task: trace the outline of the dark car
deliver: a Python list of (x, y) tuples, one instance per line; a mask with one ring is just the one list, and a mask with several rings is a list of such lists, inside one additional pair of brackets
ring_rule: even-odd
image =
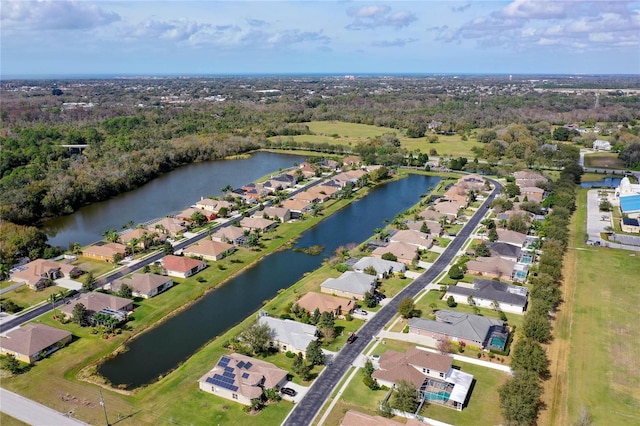
[(347, 342), (348, 344), (352, 343), (357, 339), (357, 335), (354, 333), (353, 333), (348, 337)]
[(281, 393), (292, 397), (297, 395), (297, 393), (294, 389), (285, 387), (280, 389)]

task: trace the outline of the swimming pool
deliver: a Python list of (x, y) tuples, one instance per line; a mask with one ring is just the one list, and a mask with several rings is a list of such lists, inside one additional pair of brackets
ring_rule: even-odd
[(492, 349), (504, 350), (504, 349), (506, 342), (506, 337), (500, 336), (492, 336), (489, 343), (489, 348)]
[(450, 392), (446, 392), (442, 391), (444, 392), (428, 392), (424, 394), (424, 399), (427, 401), (433, 401), (444, 402), (449, 400), (450, 396)]

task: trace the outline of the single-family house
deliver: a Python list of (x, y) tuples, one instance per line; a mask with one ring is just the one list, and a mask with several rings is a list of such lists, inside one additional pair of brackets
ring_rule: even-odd
[(317, 328), (309, 324), (305, 324), (288, 319), (283, 319), (266, 316), (262, 316), (257, 322), (261, 325), (266, 325), (270, 327), (272, 333), (271, 337), (270, 346), (276, 348), (280, 351), (285, 352), (301, 353), (306, 357), (306, 350), (309, 344), (317, 339)]
[(147, 229), (153, 232), (157, 232), (164, 235), (171, 236), (175, 236), (178, 234), (184, 233), (187, 229), (185, 221), (174, 218), (168, 217), (159, 220), (151, 223), (147, 225)]
[(288, 372), (279, 368), (272, 364), (267, 362), (236, 353), (232, 353), (221, 357), (213, 368), (198, 380), (200, 390), (246, 405), (251, 405), (251, 399), (262, 397), (263, 389), (279, 388), (287, 382)]
[(497, 229), (498, 239), (497, 241), (506, 243), (514, 245), (518, 247), (522, 247), (528, 235), (517, 232), (505, 229)]
[(407, 381), (415, 386), (419, 399), (432, 404), (436, 404), (461, 411), (466, 403), (473, 380), (473, 375), (452, 368), (452, 360), (450, 356), (415, 348), (411, 348), (404, 353), (392, 350), (388, 350), (381, 355), (379, 362), (380, 368), (374, 371), (372, 375), (380, 384), (392, 387), (400, 381)]
[(543, 200), (544, 190), (540, 188), (536, 187), (524, 187), (520, 188), (521, 195), (520, 193), (520, 199), (524, 199), (524, 197), (527, 197), (528, 201), (534, 201), (539, 202)]
[[(443, 214), (437, 211), (433, 207), (429, 207), (418, 214), (418, 216), (422, 218), (424, 220), (440, 222), (440, 221), (443, 216)], [(447, 216), (446, 216), (448, 221), (451, 221), (451, 217)]]
[(290, 210), (291, 212), (292, 219), (298, 219), (302, 214), (310, 212), (312, 208), (312, 204), (308, 203), (308, 202), (296, 199), (287, 199), (281, 203), (282, 207)]
[(110, 263), (115, 263), (125, 257), (127, 252), (127, 248), (125, 245), (117, 243), (111, 243), (99, 242), (91, 246), (84, 248), (82, 252), (83, 256), (101, 260)]
[(234, 252), (237, 249), (231, 244), (219, 241), (206, 240), (202, 240), (192, 245), (187, 247), (183, 251), (184, 256), (196, 257), (200, 257), (206, 260), (217, 261), (222, 259)]
[(173, 280), (169, 277), (151, 273), (134, 273), (130, 277), (114, 280), (110, 285), (111, 292), (119, 292), (122, 285), (127, 284), (132, 290), (133, 296), (147, 299), (155, 296), (163, 292), (173, 286)]
[[(411, 318), (408, 324), (410, 333), (427, 336), (437, 341), (444, 340), (450, 340), (454, 342), (464, 342), (464, 344), (478, 347), (482, 349), (492, 347), (503, 351), (506, 342), (506, 338), (499, 343), (498, 339), (492, 340), (492, 337), (504, 337), (505, 333), (508, 335), (508, 330), (504, 326), (502, 321), (482, 316), (469, 314), (461, 312), (448, 310), (439, 310), (435, 312), (436, 320), (432, 320), (420, 318)], [(501, 343), (502, 347), (498, 347)]]
[(20, 361), (31, 364), (43, 357), (61, 348), (72, 340), (72, 336), (71, 332), (41, 324), (35, 323), (30, 323), (26, 325), (8, 332), (5, 336), (0, 337), (0, 350), (3, 355), (13, 355)]
[(321, 292), (354, 299), (363, 300), (366, 292), (373, 293), (377, 283), (377, 277), (375, 276), (360, 272), (352, 271), (347, 271), (337, 278), (327, 278), (321, 285)]
[(455, 202), (439, 202), (433, 206), (436, 212), (437, 212), (442, 216), (446, 216), (449, 221), (453, 221), (458, 217), (458, 213), (460, 208), (464, 207), (464, 205), (459, 204)]
[(518, 261), (521, 252), (521, 248), (515, 245), (497, 241), (495, 242), (487, 242), (486, 244), (490, 250), (492, 257), (499, 257), (516, 262)]
[(502, 257), (479, 257), (474, 260), (468, 261), (466, 264), (468, 274), (473, 274), (498, 278), (507, 277), (511, 277), (516, 262), (511, 260), (500, 258)]
[(79, 294), (60, 307), (60, 310), (65, 317), (70, 319), (73, 318), (73, 311), (76, 305), (80, 304), (84, 305), (90, 316), (104, 310), (110, 312), (110, 311), (121, 312), (125, 316), (127, 312), (133, 311), (133, 301), (129, 299), (107, 294), (99, 292), (88, 292)]
[(236, 245), (244, 245), (246, 241), (246, 237), (243, 229), (239, 227), (233, 226), (226, 226), (226, 227), (219, 229), (211, 235), (212, 241), (217, 241), (229, 243)]
[(11, 279), (16, 282), (25, 282), (32, 290), (40, 290), (48, 286), (48, 283), (57, 279), (65, 277), (74, 278), (84, 273), (81, 269), (75, 266), (71, 265), (44, 259), (37, 259), (22, 266), (16, 271), (11, 274)]
[(195, 205), (196, 208), (209, 211), (217, 215), (218, 217), (220, 209), (224, 208), (228, 211), (232, 210), (233, 204), (225, 200), (219, 200), (208, 198), (201, 197), (201, 198)]
[(349, 157), (345, 157), (342, 161), (343, 164), (347, 166), (359, 165), (360, 164), (360, 160), (358, 157), (352, 156), (347, 156)]
[(472, 284), (460, 283), (454, 286), (449, 286), (444, 298), (453, 297), (457, 303), (468, 304), (472, 301), (474, 305), (485, 308), (496, 309), (496, 302), (498, 307), (501, 311), (521, 314), (526, 310), (528, 301), (527, 297), (528, 291), (526, 287), (519, 286), (508, 284), (493, 280), (475, 279)]
[(516, 185), (520, 188), (527, 187), (536, 187), (540, 183), (547, 183), (549, 179), (540, 173), (535, 171), (528, 170), (526, 171), (520, 171), (513, 173), (513, 177), (514, 177), (516, 181)]
[(433, 236), (441, 236), (443, 232), (443, 227), (439, 222), (432, 220), (418, 220), (416, 221), (407, 221), (404, 223), (409, 230), (421, 231), (425, 225), (429, 229), (429, 234)]
[(468, 198), (466, 189), (462, 187), (457, 185), (452, 185), (443, 195), (443, 196), (439, 201), (440, 203), (445, 202), (454, 203), (460, 206), (467, 206), (467, 198)]
[(427, 234), (423, 233), (419, 231), (411, 230), (399, 230), (391, 235), (389, 238), (389, 242), (401, 242), (415, 246), (421, 249), (427, 250), (433, 246), (433, 239)]
[(194, 259), (172, 255), (169, 255), (162, 258), (161, 262), (163, 267), (169, 276), (184, 278), (194, 275), (207, 267), (205, 262)]
[(592, 146), (594, 150), (601, 151), (610, 151), (611, 149), (611, 145), (609, 141), (597, 139), (593, 142)]
[(137, 242), (136, 246), (143, 249), (147, 249), (154, 241), (164, 241), (166, 238), (166, 236), (156, 231), (150, 231), (144, 228), (135, 228), (124, 233), (120, 235), (120, 242), (127, 245), (131, 242), (135, 240)]
[(378, 247), (372, 251), (372, 256), (375, 258), (381, 259), (384, 254), (389, 253), (393, 254), (398, 262), (401, 262), (407, 265), (410, 265), (416, 257), (418, 249), (418, 247), (414, 245), (409, 244), (402, 242), (392, 242), (385, 246)]
[(481, 191), (485, 189), (485, 180), (482, 176), (475, 174), (466, 175), (459, 179), (456, 185), (461, 187), (469, 191), (473, 190), (477, 192)]
[(251, 231), (256, 230), (261, 232), (265, 232), (277, 226), (277, 222), (269, 219), (265, 219), (261, 217), (246, 217), (240, 220), (240, 225), (242, 229)]
[[(291, 220), (291, 212), (289, 209), (282, 207), (266, 207), (262, 213), (267, 215), (270, 218), (276, 218), (282, 223), (287, 222)], [(257, 212), (258, 215), (261, 212)]]
[(217, 217), (216, 213), (210, 211), (197, 208), (190, 207), (177, 214), (176, 217), (177, 219), (187, 221), (192, 221), (193, 215), (197, 213), (201, 214), (205, 217), (207, 221), (212, 221)]
[(406, 265), (400, 262), (392, 261), (371, 257), (363, 257), (352, 265), (353, 270), (359, 272), (364, 272), (366, 269), (371, 268), (375, 269), (378, 278), (385, 278), (390, 275), (396, 273), (404, 273), (406, 270)]
[(326, 195), (326, 196), (330, 197), (339, 191), (340, 188), (334, 185), (330, 185), (322, 184), (320, 185), (314, 187), (314, 188), (318, 193)]
[(314, 191), (309, 190), (298, 193), (296, 194), (291, 198), (294, 200), (302, 201), (309, 204), (322, 202), (321, 201), (321, 195)]
[(347, 314), (352, 314), (357, 305), (354, 299), (346, 299), (326, 294), (312, 292), (308, 292), (295, 302), (301, 307), (305, 309), (309, 312), (313, 312), (318, 309), (322, 312), (332, 312), (337, 316), (343, 316)]

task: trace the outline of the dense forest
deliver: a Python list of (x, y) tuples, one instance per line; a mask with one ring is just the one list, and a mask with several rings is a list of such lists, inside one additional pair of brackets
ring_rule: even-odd
[[(0, 88), (3, 102), (0, 118), (0, 219), (19, 225), (37, 225), (42, 219), (70, 213), (82, 206), (137, 187), (161, 174), (191, 162), (217, 159), (263, 147), (282, 148), (292, 147), (359, 154), (368, 162), (417, 165), (429, 153), (428, 144), (423, 152), (409, 152), (400, 146), (397, 136), (414, 138), (440, 134), (456, 134), (482, 142), (484, 147), (473, 150), (473, 156), (487, 161), (465, 161), (462, 168), (484, 171), (504, 161), (526, 165), (560, 166), (577, 158), (576, 146), (553, 144), (560, 139), (589, 145), (596, 138), (592, 135), (554, 133), (555, 127), (573, 122), (602, 127), (629, 167), (640, 164), (640, 144), (637, 122), (640, 118), (640, 79), (633, 77), (521, 77), (511, 80), (505, 77), (371, 77), (348, 79), (335, 77), (265, 78), (166, 78), (58, 81), (5, 81)], [(300, 147), (287, 136), (311, 133), (305, 122), (335, 120), (392, 128), (391, 132), (352, 147), (308, 144)], [(0, 254), (5, 261), (16, 247), (4, 244)], [(88, 145), (82, 152), (62, 145)], [(18, 251), (28, 252), (30, 248), (17, 246)]]

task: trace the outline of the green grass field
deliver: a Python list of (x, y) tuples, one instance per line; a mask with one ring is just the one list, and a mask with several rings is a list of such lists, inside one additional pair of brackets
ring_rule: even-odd
[(618, 158), (618, 153), (595, 153), (591, 154), (586, 154), (584, 157), (584, 163), (585, 167), (598, 168), (625, 169), (624, 162)]
[(21, 421), (2, 412), (0, 412), (0, 425), (5, 426), (27, 426), (28, 424)]
[(545, 401), (549, 410), (542, 413), (541, 424), (570, 424), (576, 420), (582, 405), (587, 408), (595, 424), (637, 424), (640, 407), (640, 359), (637, 352), (640, 347), (640, 329), (637, 325), (637, 308), (640, 304), (640, 293), (638, 286), (640, 274), (640, 253), (622, 250), (584, 246), (583, 239), (586, 223), (586, 190), (579, 190), (579, 206), (572, 222), (571, 246), (565, 260), (563, 296), (565, 300), (554, 326), (554, 340), (549, 349), (553, 378), (546, 386)]
[[(427, 154), (431, 149), (435, 149), (440, 156), (464, 156), (474, 158), (470, 148), (483, 146), (474, 139), (463, 141), (460, 135), (438, 135), (438, 143), (429, 143), (428, 137), (416, 138), (405, 137), (403, 132), (396, 129), (362, 124), (333, 121), (313, 121), (306, 124), (314, 134), (293, 136), (293, 139), (297, 142), (325, 143), (337, 145), (353, 145), (381, 135), (385, 133), (396, 133), (403, 147), (411, 151), (419, 150)], [(270, 139), (275, 140), (280, 137), (276, 136)]]

